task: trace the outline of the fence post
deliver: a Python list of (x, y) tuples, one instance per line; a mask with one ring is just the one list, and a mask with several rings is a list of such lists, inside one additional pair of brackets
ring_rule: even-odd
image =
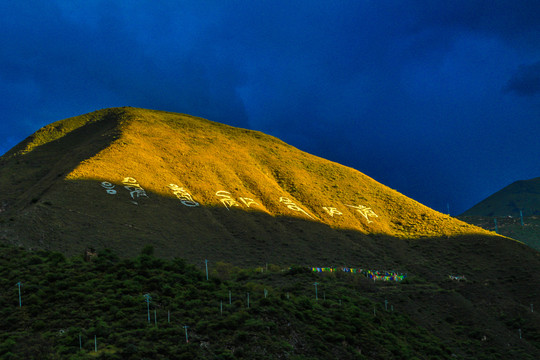
[(183, 326), (185, 330), (185, 334), (186, 342), (187, 343), (189, 342), (188, 338), (188, 334), (187, 330), (189, 326), (185, 325)]
[(21, 287), (23, 284), (19, 281), (16, 285), (18, 286), (19, 302), (19, 306), (22, 307), (21, 292)]
[(143, 296), (146, 300), (147, 304), (148, 323), (150, 323), (150, 316), (149, 305), (151, 298), (150, 293), (149, 295), (148, 293)]

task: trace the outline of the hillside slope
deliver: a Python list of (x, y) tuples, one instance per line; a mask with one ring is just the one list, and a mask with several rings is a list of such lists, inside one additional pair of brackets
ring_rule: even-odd
[[(100, 358), (166, 358), (180, 354), (186, 358), (256, 358), (455, 359), (536, 359), (540, 353), (540, 322), (533, 308), (540, 297), (540, 253), (521, 243), (436, 212), (350, 168), (307, 154), (270, 136), (185, 115), (132, 108), (114, 108), (63, 120), (44, 127), (0, 158), (0, 240), (11, 245), (0, 246), (0, 298), (3, 314), (0, 354), (16, 359), (70, 354), (75, 358), (92, 358), (92, 334), (102, 347)], [(347, 267), (407, 273), (402, 283), (377, 281), (346, 272), (316, 273), (294, 265)], [(251, 292), (252, 307), (239, 300), (217, 317), (218, 301), (224, 300), (231, 289), (237, 294)], [(151, 293), (158, 323), (147, 325), (145, 293)], [(85, 263), (80, 255), (89, 246), (99, 250), (95, 262)], [(184, 346), (177, 341), (187, 323), (195, 341)], [(209, 280), (177, 258), (185, 259), (204, 271), (207, 264), (214, 277)], [(18, 310), (17, 282), (23, 282), (24, 306)], [(314, 283), (318, 284), (322, 300), (313, 299)], [(78, 353), (78, 333), (83, 335), (83, 351)], [(169, 306), (175, 320), (165, 324)], [(156, 258), (147, 254), (148, 244), (154, 247)], [(68, 260), (61, 253), (75, 256)]]
[[(374, 282), (358, 273), (315, 273), (302, 267), (284, 268), (270, 266), (268, 270), (232, 268), (226, 264), (210, 264), (210, 277), (207, 281), (204, 273), (180, 259), (165, 260), (152, 257), (146, 247), (142, 254), (132, 259), (120, 259), (109, 251), (103, 251), (92, 261), (86, 263), (80, 255), (67, 260), (59, 253), (40, 251), (30, 252), (0, 244), (0, 328), (0, 358), (5, 359), (172, 359), (381, 359), (484, 359), (537, 359), (540, 355), (540, 323), (538, 313), (529, 310), (518, 283), (505, 274), (499, 283), (477, 284), (474, 274), (466, 283), (447, 280), (428, 283), (418, 277), (400, 283)], [(319, 285), (318, 298), (314, 292), (313, 282)], [(188, 326), (189, 342), (185, 341), (185, 325)], [(514, 301), (509, 301), (508, 290), (515, 295)], [(22, 283), (20, 298), (18, 292), (17, 283)]]
[(132, 108), (112, 108), (60, 121), (44, 127), (3, 156), (0, 161), (0, 187), (6, 190), (1, 193), (0, 237), (11, 243), (62, 251), (68, 254), (78, 253), (88, 246), (99, 248), (108, 247), (123, 255), (134, 255), (146, 244), (154, 245), (159, 256), (179, 256), (196, 260), (202, 256), (223, 257), (230, 262), (255, 263), (270, 261), (342, 260), (350, 262), (369, 248), (369, 242), (382, 236), (401, 238), (446, 237), (469, 234), (485, 235), (489, 233), (428, 208), (355, 170), (303, 152), (275, 138), (259, 132), (241, 129), (182, 114)]
[(528, 180), (517, 181), (495, 193), (477, 204), (458, 217), (462, 221), (478, 226), (490, 231), (495, 231), (499, 234), (521, 241), (535, 249), (540, 250), (540, 221), (538, 220), (540, 213), (540, 177)]
[(522, 180), (514, 182), (483, 200), (459, 216), (486, 216), (490, 217), (497, 216), (507, 216), (520, 217), (520, 209), (524, 216), (540, 215), (540, 177), (527, 180)]

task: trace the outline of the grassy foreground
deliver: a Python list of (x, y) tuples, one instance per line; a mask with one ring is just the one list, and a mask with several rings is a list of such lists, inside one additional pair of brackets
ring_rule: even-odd
[[(440, 326), (450, 334), (443, 340), (407, 314), (409, 306), (414, 307), (442, 292), (453, 296), (452, 292), (418, 278), (408, 279), (401, 283), (374, 282), (357, 274), (336, 273), (316, 275), (306, 268), (294, 267), (283, 269), (271, 265), (266, 269), (240, 269), (224, 263), (209, 264), (210, 276), (208, 281), (204, 272), (180, 259), (165, 260), (154, 257), (152, 247), (147, 246), (137, 258), (121, 259), (108, 250), (101, 251), (98, 257), (88, 262), (81, 256), (66, 258), (60, 253), (43, 251), (29, 252), (21, 248), (2, 246), (0, 250), (0, 327), (5, 330), (0, 334), (0, 355), (3, 359), (333, 359), (498, 359), (502, 358), (535, 359), (540, 347), (540, 337), (530, 338), (535, 330), (527, 318), (516, 320), (530, 339), (502, 350), (482, 339), (475, 326), (466, 326), (449, 314)], [(420, 300), (409, 304), (402, 301), (415, 296)], [(18, 282), (22, 283), (19, 307)], [(148, 304), (144, 294), (152, 296)]]

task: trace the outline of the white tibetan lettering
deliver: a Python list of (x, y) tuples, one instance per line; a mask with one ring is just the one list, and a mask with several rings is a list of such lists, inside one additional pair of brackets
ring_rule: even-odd
[(188, 191), (181, 187), (175, 184), (169, 184), (168, 186), (177, 197), (183, 205), (190, 207), (196, 207), (200, 205), (198, 202), (194, 201), (193, 197), (192, 196)]
[(342, 215), (344, 214), (337, 209), (338, 208), (332, 207), (323, 207), (323, 208), (329, 215), (333, 217), (335, 215)]
[(117, 194), (117, 191), (113, 189), (116, 186), (109, 182), (103, 181), (102, 183), (101, 181), (101, 186), (105, 188), (107, 193), (113, 195)]
[(137, 183), (136, 179), (135, 179), (131, 177), (127, 177), (122, 181), (122, 185), (123, 183), (125, 189), (129, 191), (132, 198), (133, 199), (138, 198), (144, 196), (144, 197), (148, 197), (144, 189)]
[(362, 205), (355, 206), (349, 205), (345, 205), (347, 206), (355, 209), (363, 216), (364, 216), (368, 223), (372, 223), (373, 221), (368, 218), (370, 217), (378, 217), (378, 215), (370, 208), (366, 206)]
[(230, 193), (226, 191), (222, 190), (217, 192), (216, 191), (216, 196), (220, 197), (220, 200), (227, 209), (229, 211), (231, 207), (236, 206), (240, 206), (237, 201), (232, 198)]
[(254, 199), (243, 197), (238, 198), (248, 207), (250, 207), (252, 205), (260, 205), (260, 204), (253, 200)]
[(281, 197), (280, 198), (280, 202), (282, 202), (290, 209), (294, 211), (300, 212), (311, 218), (313, 218), (312, 216), (308, 214), (308, 213), (293, 202), (289, 198)]

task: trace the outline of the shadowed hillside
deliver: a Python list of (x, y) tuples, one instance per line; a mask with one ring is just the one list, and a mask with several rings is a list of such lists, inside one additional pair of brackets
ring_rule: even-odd
[[(120, 258), (110, 251), (102, 251), (91, 261), (85, 262), (80, 255), (67, 260), (61, 253), (41, 251), (32, 252), (0, 245), (0, 328), (0, 357), (4, 359), (197, 359), (381, 359), (512, 359), (535, 360), (540, 356), (539, 315), (528, 306), (537, 294), (531, 294), (519, 279), (525, 275), (533, 285), (538, 283), (538, 272), (528, 268), (492, 271), (496, 265), (507, 265), (507, 259), (479, 272), (473, 264), (466, 281), (454, 281), (435, 272), (426, 278), (420, 275), (411, 275), (401, 283), (374, 281), (358, 274), (340, 272), (316, 273), (301, 267), (284, 268), (270, 264), (267, 269), (240, 269), (224, 263), (209, 263), (209, 280), (201, 271), (179, 259), (165, 260), (153, 257), (148, 246), (135, 258)], [(473, 239), (465, 239), (463, 243), (446, 255), (475, 250), (480, 244)], [(516, 253), (528, 264), (532, 253), (523, 245)], [(488, 244), (484, 248), (491, 256), (497, 244)], [(314, 292), (313, 283), (318, 284), (318, 295)], [(21, 284), (20, 298), (15, 284)], [(186, 325), (190, 338), (185, 337)]]

